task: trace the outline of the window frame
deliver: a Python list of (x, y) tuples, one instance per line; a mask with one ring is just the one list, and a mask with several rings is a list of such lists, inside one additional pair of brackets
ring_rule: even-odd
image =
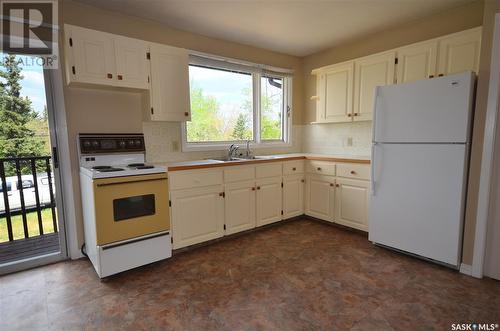
[[(246, 63), (237, 63), (227, 60), (223, 60), (191, 55), (189, 65), (194, 65), (217, 69), (248, 73), (252, 75), (253, 117), (253, 140), (250, 140), (250, 148), (265, 148), (288, 147), (292, 146), (292, 122), (293, 118), (292, 103), (292, 87), (293, 81), (291, 73), (288, 70), (281, 72), (274, 70), (267, 70), (261, 65)], [(283, 127), (283, 140), (262, 140), (260, 131), (261, 127), (261, 106), (260, 102), (261, 98), (261, 76), (269, 76), (283, 79), (283, 110), (282, 117)], [(246, 144), (246, 140), (219, 141), (203, 142), (187, 142), (187, 126), (186, 122), (181, 122), (181, 147), (183, 152), (196, 151), (207, 151), (226, 150), (230, 145), (234, 144), (241, 145)]]

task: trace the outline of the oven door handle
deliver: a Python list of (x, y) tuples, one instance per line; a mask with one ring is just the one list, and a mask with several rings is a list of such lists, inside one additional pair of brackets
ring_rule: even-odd
[(143, 182), (158, 181), (162, 181), (167, 180), (166, 176), (165, 178), (158, 178), (144, 179), (133, 181), (114, 182), (104, 183), (97, 183), (96, 186), (99, 187), (117, 185), (129, 184)]

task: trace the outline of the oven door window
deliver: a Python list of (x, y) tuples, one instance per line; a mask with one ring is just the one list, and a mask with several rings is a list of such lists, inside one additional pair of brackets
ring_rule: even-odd
[(113, 204), (114, 222), (122, 221), (139, 217), (153, 215), (155, 214), (155, 196), (156, 195), (152, 194), (145, 195), (135, 196), (117, 199), (113, 200)]

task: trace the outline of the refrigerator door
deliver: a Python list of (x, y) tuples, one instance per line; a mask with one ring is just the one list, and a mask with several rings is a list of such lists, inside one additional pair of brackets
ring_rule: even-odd
[(389, 86), (377, 87), (375, 94), (375, 107), (373, 141), (378, 142), (404, 142), (411, 143), (442, 142), (463, 143), (468, 142), (471, 114), (473, 103), (474, 75), (471, 71), (465, 73)]
[(373, 171), (369, 229), (369, 241), (381, 244), (458, 267), (460, 254), (462, 227), (463, 222), (466, 169), (466, 145), (450, 144), (375, 144), (372, 161)]

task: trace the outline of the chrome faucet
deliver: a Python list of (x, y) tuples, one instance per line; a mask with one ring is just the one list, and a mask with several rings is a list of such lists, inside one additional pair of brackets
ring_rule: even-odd
[(252, 155), (252, 153), (250, 149), (250, 140), (247, 140), (246, 143), (246, 150), (245, 154), (247, 159), (250, 159)]
[(234, 144), (231, 144), (228, 149), (228, 154), (227, 158), (228, 160), (232, 160), (236, 152), (239, 148), (240, 147)]

